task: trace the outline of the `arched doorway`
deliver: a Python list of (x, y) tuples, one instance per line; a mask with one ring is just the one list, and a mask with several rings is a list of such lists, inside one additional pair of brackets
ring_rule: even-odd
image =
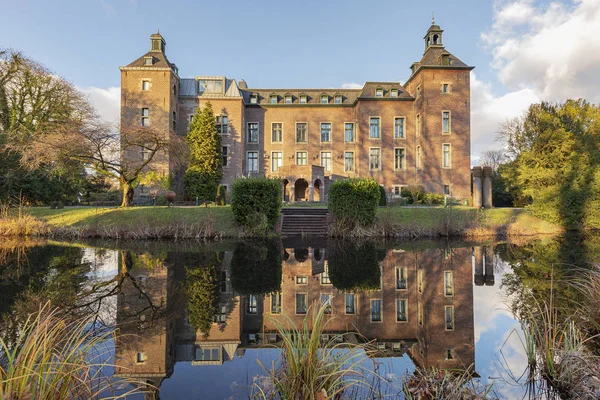
[(301, 178), (295, 181), (295, 201), (305, 201), (307, 200), (307, 196), (308, 182), (304, 179)]
[(318, 201), (318, 202), (322, 201), (321, 190), (321, 183), (320, 179), (316, 179), (314, 183), (314, 192), (313, 197), (314, 201)]
[(285, 178), (282, 182), (282, 186), (283, 200), (285, 202), (289, 202), (289, 194), (288, 189), (289, 181), (286, 179)]

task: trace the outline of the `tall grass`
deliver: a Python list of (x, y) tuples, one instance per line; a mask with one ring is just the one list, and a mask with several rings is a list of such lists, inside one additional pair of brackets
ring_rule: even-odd
[(362, 393), (368, 393), (370, 397), (378, 398), (372, 379), (376, 374), (374, 370), (370, 370), (365, 366), (369, 361), (361, 345), (356, 345), (340, 342), (340, 335), (334, 335), (324, 344), (321, 339), (328, 323), (325, 317), (326, 305), (319, 307), (315, 301), (311, 307), (301, 326), (297, 328), (288, 316), (283, 316), (283, 320), (274, 320), (273, 322), (283, 340), (281, 347), (281, 358), (278, 365), (273, 364), (269, 369), (258, 360), (267, 375), (266, 379), (253, 387), (253, 397), (261, 399), (331, 399), (356, 398)]
[(26, 208), (20, 205), (16, 208), (11, 207), (9, 204), (0, 204), (0, 237), (18, 237), (41, 236), (48, 234), (50, 230), (46, 223), (32, 216), (28, 213)]
[(411, 377), (409, 376), (404, 379), (402, 392), (407, 400), (437, 399), (452, 400), (475, 399), (488, 399), (493, 385), (480, 386), (476, 385), (472, 378), (472, 369), (457, 371), (443, 370), (435, 368), (425, 369), (421, 368), (417, 368)]
[(121, 395), (116, 395), (114, 390), (118, 382), (103, 375), (103, 368), (107, 366), (107, 342), (113, 338), (113, 333), (109, 331), (97, 333), (90, 324), (93, 316), (83, 319), (69, 320), (61, 316), (47, 302), (39, 311), (28, 318), (21, 328), (16, 342), (10, 345), (0, 338), (0, 399), (49, 399), (71, 399), (122, 398), (134, 392), (135, 388)]

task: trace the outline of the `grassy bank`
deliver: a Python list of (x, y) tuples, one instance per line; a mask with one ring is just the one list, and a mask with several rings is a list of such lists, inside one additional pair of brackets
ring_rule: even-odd
[[(34, 236), (119, 239), (206, 239), (244, 236), (244, 231), (235, 225), (230, 206), (218, 207), (149, 207), (113, 208), (77, 207), (60, 209), (40, 208), (31, 208), (19, 218), (16, 216), (0, 218), (0, 236)], [(340, 236), (416, 238), (429, 238), (445, 236), (472, 238), (517, 236), (561, 233), (561, 228), (533, 217), (523, 209), (502, 209), (480, 210), (464, 207), (445, 208), (441, 207), (382, 207), (377, 210), (376, 222), (373, 227), (356, 229), (351, 232), (338, 232), (333, 225), (329, 233)]]

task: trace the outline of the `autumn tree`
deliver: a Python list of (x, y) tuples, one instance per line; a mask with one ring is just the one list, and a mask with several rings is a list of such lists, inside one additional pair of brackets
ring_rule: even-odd
[(185, 177), (185, 181), (186, 193), (188, 197), (193, 198), (197, 197), (204, 200), (214, 201), (219, 181), (222, 175), (221, 140), (216, 128), (215, 119), (211, 103), (209, 101), (204, 107), (198, 109), (191, 122), (186, 138), (189, 148), (189, 162)]

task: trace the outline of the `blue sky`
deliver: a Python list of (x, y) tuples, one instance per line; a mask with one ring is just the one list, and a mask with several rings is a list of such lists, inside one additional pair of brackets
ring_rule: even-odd
[(251, 87), (338, 87), (368, 81), (403, 81), (407, 79), (410, 64), (420, 59), (424, 49), (423, 38), (434, 11), (436, 22), (444, 29), (444, 43), (447, 49), (468, 64), (476, 67), (472, 80), (472, 127), (473, 155), (497, 145), (493, 139), (500, 122), (521, 112), (533, 101), (586, 97), (592, 101), (599, 102), (600, 39), (596, 32), (600, 15), (600, 0), (500, 0), (428, 1), (376, 0), (368, 1), (316, 0), (182, 1), (102, 0), (68, 1), (0, 0), (3, 17), (0, 26), (0, 46), (18, 49), (76, 85), (88, 94), (103, 115), (110, 119), (118, 112), (119, 66), (128, 64), (149, 49), (149, 35), (159, 29), (167, 41), (167, 55), (179, 68), (182, 78), (197, 75), (221, 75), (246, 80)]

